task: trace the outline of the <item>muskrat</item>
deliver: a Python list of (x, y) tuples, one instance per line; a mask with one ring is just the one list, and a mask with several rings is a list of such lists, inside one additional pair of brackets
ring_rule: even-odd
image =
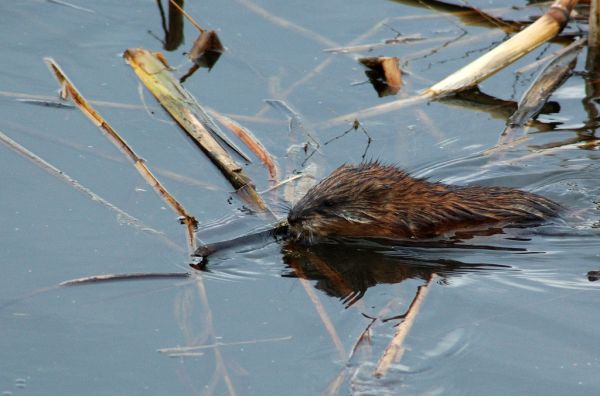
[(512, 188), (473, 186), (455, 186), (413, 177), (394, 166), (381, 164), (377, 161), (356, 165), (343, 165), (308, 191), (292, 208), (287, 218), (290, 232), (295, 238), (312, 240), (321, 237), (361, 237), (401, 239), (417, 239), (438, 237), (454, 231), (537, 223), (558, 215), (560, 205), (539, 195)]

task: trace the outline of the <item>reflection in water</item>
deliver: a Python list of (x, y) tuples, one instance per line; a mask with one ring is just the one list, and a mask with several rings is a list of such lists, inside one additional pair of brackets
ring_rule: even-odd
[[(510, 268), (510, 266), (484, 263), (469, 264), (458, 261), (443, 258), (444, 250), (448, 251), (452, 248), (469, 249), (499, 249), (491, 246), (461, 245), (446, 243), (412, 243), (401, 246), (386, 246), (371, 242), (365, 242), (352, 244), (329, 241), (308, 246), (287, 240), (282, 247), (284, 261), (289, 267), (289, 271), (282, 276), (289, 277), (298, 277), (317, 281), (315, 286), (329, 295), (340, 298), (347, 308), (361, 299), (369, 288), (381, 283), (393, 284), (401, 282), (406, 279), (419, 279), (428, 280), (435, 274), (445, 278), (469, 272), (503, 268)], [(417, 249), (442, 247), (433, 253)], [(505, 250), (524, 250), (509, 248)]]
[[(168, 23), (165, 17), (164, 9), (161, 0), (157, 0), (157, 2), (162, 22), (162, 26), (165, 36), (163, 43), (163, 48), (167, 51), (175, 51), (182, 43), (184, 38), (183, 27), (183, 14), (168, 0), (167, 0), (168, 6)], [(181, 7), (183, 7), (184, 0), (173, 0)]]

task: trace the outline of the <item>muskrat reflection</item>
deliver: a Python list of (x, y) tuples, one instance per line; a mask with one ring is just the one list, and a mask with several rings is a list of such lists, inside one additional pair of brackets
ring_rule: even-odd
[(334, 297), (340, 298), (348, 308), (362, 298), (369, 288), (381, 283), (392, 284), (399, 283), (407, 279), (418, 279), (429, 280), (434, 273), (445, 279), (472, 271), (482, 271), (501, 268), (510, 268), (509, 266), (490, 264), (469, 264), (458, 261), (433, 257), (429, 258), (416, 255), (412, 257), (407, 253), (389, 246), (375, 244), (365, 245), (349, 245), (331, 241), (308, 245), (297, 241), (289, 240), (284, 243), (282, 250), (284, 262), (289, 266), (289, 271), (282, 275), (286, 277), (297, 277), (317, 281), (315, 287)]

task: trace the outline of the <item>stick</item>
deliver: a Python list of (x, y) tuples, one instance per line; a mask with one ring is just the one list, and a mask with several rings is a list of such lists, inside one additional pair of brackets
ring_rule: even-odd
[(590, 5), (588, 31), (588, 47), (600, 47), (600, 2), (597, 0), (591, 0)]
[(176, 8), (182, 15), (186, 17), (191, 24), (201, 33), (204, 33), (205, 31), (188, 13), (173, 0), (169, 0), (170, 4)]
[(104, 120), (100, 114), (96, 112), (75, 87), (58, 65), (52, 58), (44, 58), (45, 62), (61, 86), (65, 98), (69, 97), (76, 106), (98, 127), (104, 132), (106, 137), (130, 159), (140, 174), (158, 193), (165, 201), (170, 206), (182, 217), (182, 223), (186, 225), (188, 239), (187, 240), (190, 253), (194, 252), (196, 247), (195, 232), (197, 225), (197, 220), (187, 212), (183, 206), (167, 191), (147, 167), (143, 159), (139, 157), (120, 135)]
[(115, 213), (117, 217), (125, 224), (132, 226), (141, 231), (157, 236), (171, 248), (180, 251), (181, 247), (169, 239), (161, 232), (145, 224), (140, 220), (121, 209), (108, 201), (80, 183), (75, 179), (16, 142), (0, 131), (0, 141), (13, 151), (32, 162), (43, 170), (60, 179), (95, 202), (99, 203)]
[(183, 273), (135, 273), (111, 274), (97, 275), (79, 278), (61, 282), (57, 285), (61, 287), (76, 286), (100, 283), (135, 280), (145, 280), (168, 279), (186, 279), (190, 277), (189, 273), (181, 272)]
[(403, 321), (398, 325), (395, 335), (381, 357), (373, 374), (375, 377), (380, 378), (384, 376), (393, 362), (399, 362), (405, 350), (403, 346), (405, 340), (409, 333), (420, 310), (420, 308), (429, 290), (429, 287), (437, 275), (432, 274), (425, 284), (420, 286), (419, 287), (415, 296), (408, 309)]
[(278, 168), (272, 156), (261, 143), (249, 130), (230, 118), (217, 112), (212, 111), (212, 114), (218, 121), (224, 125), (240, 138), (245, 145), (258, 157), (266, 168), (269, 174), (269, 176), (273, 181), (277, 181), (278, 175)]

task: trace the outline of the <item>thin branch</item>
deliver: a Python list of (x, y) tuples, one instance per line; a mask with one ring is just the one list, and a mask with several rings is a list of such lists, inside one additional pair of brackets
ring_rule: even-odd
[(75, 87), (55, 61), (51, 58), (44, 58), (45, 62), (61, 86), (63, 98), (69, 97), (78, 108), (98, 127), (104, 132), (106, 137), (130, 159), (140, 174), (159, 194), (182, 218), (182, 223), (186, 225), (188, 239), (187, 240), (190, 254), (196, 250), (195, 232), (197, 225), (197, 220), (185, 210), (185, 209), (163, 186), (147, 167), (143, 159), (139, 157), (120, 135), (104, 119), (100, 114), (96, 112)]
[(204, 33), (205, 31), (186, 11), (173, 0), (169, 0), (171, 5), (175, 7), (182, 15), (186, 17), (191, 24), (201, 33)]
[(393, 362), (399, 362), (403, 355), (405, 350), (403, 344), (411, 329), (416, 319), (422, 304), (429, 290), (429, 287), (434, 279), (436, 278), (436, 274), (432, 274), (425, 284), (420, 286), (419, 287), (415, 296), (408, 309), (403, 321), (398, 326), (395, 334), (378, 363), (373, 375), (379, 378), (384, 376)]
[(211, 113), (218, 121), (224, 125), (242, 140), (242, 141), (261, 161), (266, 168), (269, 174), (269, 176), (273, 181), (277, 181), (278, 175), (278, 167), (272, 156), (257, 138), (249, 130), (230, 118), (217, 112), (213, 111)]
[(115, 213), (120, 222), (127, 225), (132, 226), (141, 231), (157, 236), (166, 244), (177, 251), (181, 251), (180, 246), (166, 237), (163, 233), (145, 224), (140, 220), (111, 203), (88, 188), (61, 170), (24, 147), (0, 131), (0, 142), (18, 154), (32, 162), (43, 170), (63, 181), (95, 202), (99, 203)]

